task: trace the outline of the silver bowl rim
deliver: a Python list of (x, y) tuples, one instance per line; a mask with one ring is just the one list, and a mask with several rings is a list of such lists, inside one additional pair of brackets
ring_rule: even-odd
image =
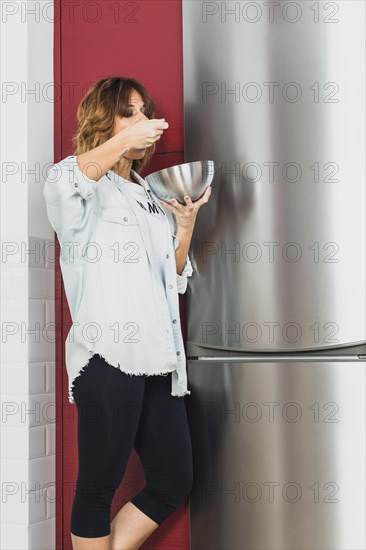
[(214, 165), (214, 161), (212, 160), (199, 160), (197, 161), (193, 161), (179, 164), (170, 166), (156, 171), (147, 175), (146, 179), (151, 176), (153, 176), (162, 172), (169, 169), (174, 168), (182, 167), (184, 166), (197, 164), (208, 163), (213, 165), (213, 175), (215, 171)]

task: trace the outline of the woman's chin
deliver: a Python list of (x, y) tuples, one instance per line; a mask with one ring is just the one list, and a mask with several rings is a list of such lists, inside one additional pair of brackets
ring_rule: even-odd
[(141, 159), (145, 156), (146, 152), (146, 148), (142, 149), (130, 149), (128, 153), (128, 154), (125, 155), (125, 158), (129, 158), (131, 160), (137, 160)]
[(139, 156), (140, 156), (145, 154), (146, 150), (146, 148), (142, 148), (144, 149), (134, 149), (133, 152), (135, 156), (135, 154)]

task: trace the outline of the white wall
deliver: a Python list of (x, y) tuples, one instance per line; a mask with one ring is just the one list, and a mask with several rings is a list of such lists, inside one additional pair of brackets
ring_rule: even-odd
[[(54, 234), (48, 222), (42, 191), (46, 173), (45, 167), (53, 162), (53, 104), (51, 91), (53, 80), (53, 40), (54, 24), (51, 10), (41, 11), (45, 4), (52, 7), (52, 2), (15, 0), (1, 3), (1, 83), (2, 87), (0, 152), (2, 177), (1, 188), (1, 329), (1, 478), (2, 488), (1, 511), (1, 549), (55, 549), (55, 339), (55, 330), (45, 330), (54, 320)], [(48, 258), (45, 251), (50, 244)]]

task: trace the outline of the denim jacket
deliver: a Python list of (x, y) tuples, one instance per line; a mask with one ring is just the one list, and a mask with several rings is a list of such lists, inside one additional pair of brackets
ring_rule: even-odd
[(157, 274), (147, 222), (141, 209), (130, 197), (123, 186), (123, 182), (104, 176), (97, 181), (90, 179), (80, 170), (75, 156), (71, 155), (50, 167), (43, 190), (49, 222), (57, 234), (60, 245), (60, 265), (67, 299), (72, 319), (72, 325), (68, 333), (65, 345), (69, 403), (75, 404), (72, 392), (75, 378), (83, 371), (92, 356), (97, 353), (113, 366), (130, 375), (154, 375), (172, 373), (171, 395), (179, 397), (191, 393), (187, 388), (186, 359), (180, 321), (178, 293), (186, 293), (188, 279), (194, 271), (188, 254), (182, 274), (177, 274), (175, 254), (179, 241), (174, 232), (173, 217), (148, 186), (147, 182), (133, 170), (133, 175), (145, 188), (166, 213), (166, 234), (168, 250), (165, 267), (165, 286)]

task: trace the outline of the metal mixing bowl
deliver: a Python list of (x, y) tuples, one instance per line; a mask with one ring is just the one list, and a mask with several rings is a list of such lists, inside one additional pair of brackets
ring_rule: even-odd
[(153, 173), (145, 177), (147, 182), (158, 198), (169, 202), (171, 198), (176, 198), (179, 203), (185, 205), (184, 195), (190, 196), (193, 202), (199, 199), (203, 194), (208, 186), (211, 185), (214, 175), (214, 162), (210, 160), (205, 161), (198, 161), (172, 166)]

